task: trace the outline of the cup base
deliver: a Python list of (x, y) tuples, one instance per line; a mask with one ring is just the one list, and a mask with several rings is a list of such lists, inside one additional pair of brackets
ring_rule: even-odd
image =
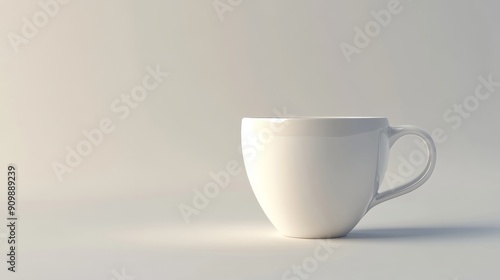
[(350, 231), (349, 232), (336, 235), (324, 236), (297, 236), (282, 234), (282, 236), (290, 238), (301, 239), (333, 239), (340, 238), (344, 237), (348, 235)]

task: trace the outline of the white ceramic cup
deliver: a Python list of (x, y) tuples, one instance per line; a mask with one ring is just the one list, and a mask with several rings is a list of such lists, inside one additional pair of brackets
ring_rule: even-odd
[[(269, 118), (243, 118), (241, 132), (244, 162), (249, 180), (256, 197), (263, 210), (275, 227), (285, 236), (303, 238), (321, 238), (342, 237), (349, 233), (369, 209), (380, 203), (415, 190), (429, 179), (436, 163), (436, 149), (433, 141), (427, 132), (415, 126), (404, 126), (390, 127), (387, 118), (381, 117), (273, 117)], [(380, 193), (378, 191), (387, 167), (390, 147), (401, 137), (409, 134), (416, 135), (424, 140), (427, 147), (429, 156), (423, 172), (413, 180), (402, 185)]]

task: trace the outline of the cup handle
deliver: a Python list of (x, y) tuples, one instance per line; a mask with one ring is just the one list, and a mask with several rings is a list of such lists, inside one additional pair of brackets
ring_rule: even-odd
[(428, 180), (434, 169), (436, 162), (436, 148), (434, 142), (429, 134), (422, 129), (415, 126), (405, 125), (403, 126), (389, 127), (387, 132), (389, 139), (389, 144), (391, 148), (395, 142), (403, 136), (408, 135), (415, 135), (424, 140), (429, 154), (426, 166), (422, 172), (414, 179), (402, 185), (375, 195), (368, 209), (370, 209), (380, 203), (410, 192), (418, 188)]

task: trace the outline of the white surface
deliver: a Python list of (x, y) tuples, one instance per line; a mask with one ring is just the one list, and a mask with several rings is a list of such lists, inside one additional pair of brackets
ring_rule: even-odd
[[(11, 276), (7, 279), (113, 279), (112, 270), (121, 271), (122, 267), (137, 279), (155, 279), (167, 277), (173, 279), (281, 279), (283, 273), (293, 265), (302, 263), (303, 259), (313, 256), (318, 240), (294, 239), (280, 236), (261, 211), (249, 185), (243, 182), (232, 184), (198, 216), (188, 225), (183, 224), (173, 203), (176, 199), (166, 191), (160, 194), (136, 193), (132, 196), (117, 195), (114, 199), (69, 200), (65, 202), (47, 201), (36, 203), (24, 203), (21, 223), (20, 272), (17, 278)], [(435, 174), (426, 185), (416, 191), (373, 208), (347, 237), (332, 240), (338, 247), (328, 259), (321, 263), (310, 279), (494, 279), (500, 274), (497, 261), (500, 256), (500, 207), (496, 200), (500, 192), (496, 186), (500, 178), (494, 167), (479, 169), (465, 167), (466, 160), (457, 159), (454, 163), (444, 160), (439, 161)]]
[[(24, 17), (29, 18), (41, 10), (38, 0), (0, 2), (0, 111), (0, 185), (5, 185), (5, 165), (15, 163), (19, 168), (19, 274), (6, 274), (5, 263), (0, 264), (0, 279), (116, 279), (122, 268), (137, 279), (280, 279), (284, 272), (313, 254), (318, 241), (287, 239), (278, 235), (259, 207), (243, 172), (231, 178), (231, 183), (186, 225), (179, 211), (179, 204), (191, 204), (194, 187), (199, 189), (212, 180), (209, 173), (222, 170), (233, 160), (243, 165), (239, 151), (241, 117), (273, 114), (275, 110), (293, 115), (387, 115), (392, 125), (413, 124), (432, 132), (441, 129), (436, 170), (428, 183), (414, 192), (371, 209), (348, 238), (336, 241), (340, 246), (309, 279), (499, 279), (500, 172), (499, 87), (495, 87), (489, 97), (462, 116), (454, 109), (473, 97), (482, 77), (500, 81), (499, 1), (401, 1), (403, 9), (349, 64), (338, 47), (341, 42), (353, 43), (355, 26), (362, 28), (373, 19), (371, 12), (388, 8), (389, 0), (355, 1), (244, 0), (220, 21), (212, 1), (109, 0), (70, 1), (16, 53), (6, 37), (10, 32), (21, 33)], [(117, 127), (60, 183), (52, 168), (53, 161), (64, 162), (68, 150), (85, 139), (81, 131), (94, 129), (108, 116)], [(148, 68), (157, 66), (171, 74), (122, 120), (110, 107), (142, 83)], [(411, 138), (399, 140), (392, 151), (388, 171), (395, 175), (413, 150)], [(4, 253), (5, 190), (0, 191), (0, 254)], [(423, 165), (406, 172), (415, 176)]]

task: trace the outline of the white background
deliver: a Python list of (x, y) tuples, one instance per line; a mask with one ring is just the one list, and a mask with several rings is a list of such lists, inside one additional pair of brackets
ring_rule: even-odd
[[(374, 19), (370, 12), (386, 9), (390, 1), (308, 1), (286, 0), (222, 1), (231, 9), (219, 15), (212, 1), (72, 1), (62, 5), (20, 45), (11, 43), (12, 34), (23, 36), (23, 26), (44, 11), (38, 1), (1, 0), (0, 9), (0, 91), (0, 180), (6, 182), (6, 166), (12, 162), (19, 168), (19, 258), (17, 274), (10, 273), (4, 260), (0, 266), (3, 279), (281, 279), (285, 271), (311, 257), (319, 241), (291, 239), (280, 236), (265, 217), (253, 194), (244, 171), (231, 178), (231, 183), (187, 224), (179, 210), (179, 204), (192, 205), (193, 193), (212, 180), (209, 172), (220, 172), (231, 159), (243, 164), (238, 148), (241, 117), (272, 115), (275, 109), (295, 115), (386, 115), (393, 125), (414, 124), (431, 132), (438, 127), (447, 134), (438, 145), (438, 162), (434, 175), (421, 189), (372, 209), (348, 237), (331, 241), (338, 246), (332, 254), (307, 276), (311, 279), (498, 279), (500, 272), (499, 146), (500, 86), (457, 123), (444, 120), (443, 114), (473, 95), (480, 76), (500, 81), (499, 3), (495, 1), (400, 1), (401, 13), (393, 14), (390, 22), (348, 63), (339, 46), (343, 42), (354, 45), (355, 27), (363, 28)], [(53, 169), (54, 161), (64, 165), (68, 147), (75, 149), (85, 138), (81, 131), (96, 129), (103, 118), (111, 119), (116, 128), (60, 181)], [(170, 73), (123, 121), (110, 107), (122, 94), (129, 95), (148, 73), (147, 66)], [(411, 138), (400, 140), (392, 153), (389, 173), (400, 174), (401, 157), (407, 159), (416, 146)], [(7, 251), (5, 226), (0, 229), (1, 260)], [(0, 193), (0, 209), (6, 209), (6, 187)], [(1, 222), (6, 220), (6, 210), (0, 210)]]

